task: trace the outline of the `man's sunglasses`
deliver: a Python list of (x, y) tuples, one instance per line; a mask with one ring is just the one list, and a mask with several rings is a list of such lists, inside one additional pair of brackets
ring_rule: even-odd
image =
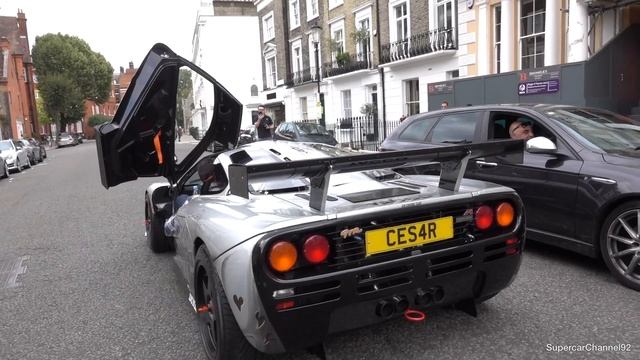
[(512, 132), (514, 132), (518, 129), (522, 127), (530, 127), (532, 126), (532, 122), (528, 121), (524, 121), (512, 129)]

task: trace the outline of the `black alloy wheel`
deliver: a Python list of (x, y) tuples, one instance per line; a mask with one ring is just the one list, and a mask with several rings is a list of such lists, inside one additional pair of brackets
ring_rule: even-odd
[(145, 201), (145, 236), (147, 239), (150, 249), (155, 253), (164, 253), (173, 250), (172, 238), (167, 237), (164, 232), (164, 219), (157, 213), (153, 213), (150, 200), (147, 198)]
[(196, 308), (203, 309), (198, 313), (200, 334), (207, 358), (211, 360), (255, 360), (269, 358), (264, 354), (259, 352), (249, 344), (236, 321), (217, 273), (206, 250), (206, 245), (202, 245), (198, 250), (195, 261), (195, 294)]
[(614, 209), (605, 221), (601, 233), (600, 246), (603, 259), (609, 269), (619, 282), (628, 287), (635, 290), (640, 291), (640, 201), (630, 201)]

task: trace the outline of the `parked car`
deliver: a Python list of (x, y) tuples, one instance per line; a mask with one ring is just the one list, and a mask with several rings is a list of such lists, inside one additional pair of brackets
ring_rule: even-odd
[(43, 161), (40, 150), (39, 146), (34, 146), (32, 143), (25, 139), (20, 139), (22, 140), (18, 140), (27, 150), (31, 164), (34, 165), (39, 162)]
[(601, 256), (615, 278), (623, 284), (640, 291), (640, 176), (640, 126), (631, 119), (605, 110), (572, 106), (550, 105), (515, 105), (511, 106), (475, 106), (428, 113), (413, 116), (404, 121), (382, 144), (382, 150), (401, 150), (432, 147), (455, 143), (481, 143), (509, 137), (509, 126), (517, 120), (529, 124), (536, 137), (528, 141), (523, 163), (517, 164), (499, 156), (469, 161), (466, 174), (470, 178), (495, 182), (515, 189), (523, 199), (527, 214), (527, 233), (531, 239), (536, 240), (593, 257)]
[(0, 178), (7, 178), (9, 175), (9, 170), (8, 166), (3, 157), (0, 156)]
[(30, 142), (32, 146), (37, 147), (39, 150), (41, 159), (46, 159), (47, 157), (46, 149), (45, 144), (41, 141), (39, 141), (34, 138), (31, 138), (27, 140)]
[(28, 156), (28, 152), (20, 142), (13, 140), (2, 140), (0, 143), (0, 157), (2, 157), (6, 163), (9, 170), (14, 170), (18, 172), (22, 171), (25, 168), (31, 167), (30, 161)]
[[(209, 75), (161, 44), (156, 44), (144, 60), (122, 102), (130, 105), (119, 108), (112, 122), (97, 127), (96, 137), (101, 183), (107, 188), (142, 177), (165, 176), (168, 182), (151, 184), (145, 192), (146, 239), (154, 252), (175, 251), (175, 259), (187, 285), (189, 299), (198, 318), (205, 351), (210, 359), (255, 359), (262, 353), (277, 353), (319, 345), (331, 333), (375, 324), (394, 317), (424, 318), (420, 309), (453, 304), (474, 315), (476, 303), (489, 299), (511, 284), (520, 266), (525, 220), (520, 199), (510, 187), (463, 179), (460, 164), (471, 158), (515, 151), (522, 155), (524, 143), (517, 141), (390, 153), (357, 153), (324, 144), (281, 141), (260, 141), (237, 148), (243, 106)], [(211, 110), (210, 127), (198, 145), (179, 163), (174, 154), (175, 105), (185, 100), (177, 90), (179, 75), (186, 67), (202, 80), (202, 91), (213, 96), (203, 100)], [(441, 176), (403, 176), (385, 168), (438, 160), (447, 163)], [(209, 143), (215, 143), (215, 153), (201, 157)]]
[(58, 148), (68, 146), (73, 146), (78, 145), (78, 139), (73, 136), (69, 133), (61, 133), (58, 135), (57, 142), (57, 146)]
[(334, 137), (322, 126), (314, 123), (302, 123), (284, 122), (277, 127), (274, 133), (274, 139), (279, 140), (284, 140), (300, 142), (309, 142), (322, 143), (330, 145), (337, 145), (338, 143)]
[(71, 136), (76, 140), (78, 144), (82, 144), (83, 143), (84, 135), (83, 133), (71, 133)]
[(252, 126), (249, 128), (245, 129), (241, 129), (238, 141), (238, 146), (243, 145), (257, 141), (256, 140), (256, 133), (255, 128), (256, 127)]

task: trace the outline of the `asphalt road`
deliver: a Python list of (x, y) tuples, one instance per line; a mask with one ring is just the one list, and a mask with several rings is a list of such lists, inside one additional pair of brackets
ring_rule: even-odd
[[(143, 191), (155, 179), (144, 179), (105, 190), (100, 184), (94, 142), (88, 142), (72, 148), (50, 150), (44, 163), (0, 181), (0, 359), (204, 359), (193, 311), (187, 300), (187, 292), (170, 255), (154, 256), (146, 246), (143, 234)], [(601, 262), (545, 246), (528, 243), (520, 274), (511, 287), (479, 307), (477, 319), (453, 309), (439, 309), (428, 312), (426, 322), (416, 324), (394, 319), (381, 325), (335, 335), (325, 343), (328, 359), (512, 359), (583, 358), (640, 359), (640, 294), (617, 284)], [(561, 346), (622, 346), (621, 350), (554, 352)], [(316, 359), (305, 352), (281, 356), (276, 359)], [(179, 144), (182, 152), (187, 145)]]

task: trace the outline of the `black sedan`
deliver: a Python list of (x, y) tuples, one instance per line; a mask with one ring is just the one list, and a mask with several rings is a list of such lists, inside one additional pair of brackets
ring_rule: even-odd
[(382, 144), (382, 150), (399, 150), (438, 146), (456, 143), (475, 143), (507, 138), (521, 134), (528, 128), (533, 138), (528, 140), (523, 162), (519, 163), (505, 156), (491, 157), (469, 160), (465, 177), (495, 182), (514, 188), (522, 198), (527, 212), (527, 237), (593, 257), (601, 256), (616, 279), (626, 286), (640, 291), (640, 180), (640, 125), (628, 118), (605, 110), (556, 105), (522, 105), (504, 106), (494, 105), (460, 108), (414, 115), (403, 122)]
[(338, 144), (336, 140), (323, 126), (313, 123), (306, 122), (302, 123), (285, 122), (279, 125), (275, 131), (274, 135), (274, 139), (279, 140), (286, 140), (300, 142), (307, 142), (322, 143), (330, 145), (336, 145)]

